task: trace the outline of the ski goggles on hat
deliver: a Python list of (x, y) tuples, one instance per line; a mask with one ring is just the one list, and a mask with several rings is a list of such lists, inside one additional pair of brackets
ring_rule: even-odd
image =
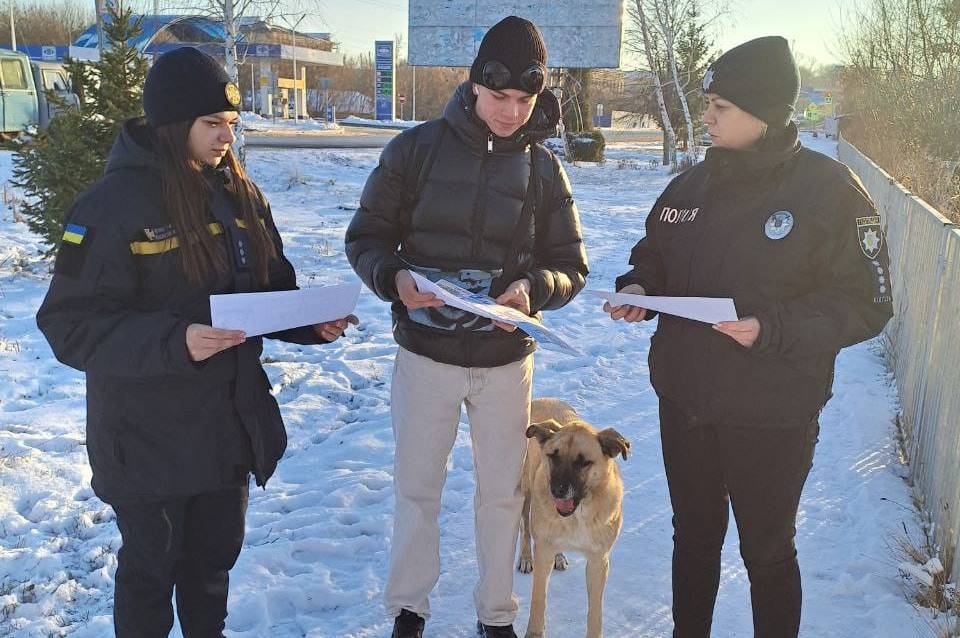
[[(509, 87), (514, 79), (511, 71), (506, 65), (496, 60), (490, 60), (483, 65), (482, 72), (482, 84), (492, 90), (502, 90)], [(525, 91), (532, 94), (539, 94), (545, 88), (545, 68), (538, 64), (533, 64), (520, 74), (517, 84)]]

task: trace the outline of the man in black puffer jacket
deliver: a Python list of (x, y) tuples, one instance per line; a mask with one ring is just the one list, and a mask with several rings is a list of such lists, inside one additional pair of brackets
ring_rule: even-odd
[(392, 303), (395, 337), (399, 345), (392, 386), (392, 417), (396, 440), (395, 478), (396, 504), (392, 562), (384, 599), (389, 613), (396, 617), (394, 637), (419, 636), (429, 611), (428, 596), (439, 576), (439, 508), (447, 458), (455, 440), (461, 407), (465, 403), (470, 420), (478, 488), (476, 498), (477, 551), (481, 577), (474, 594), (482, 635), (510, 637), (518, 603), (512, 593), (512, 567), (522, 501), (518, 488), (526, 441), (534, 341), (522, 332), (442, 305), (432, 294), (419, 294), (409, 270), (435, 280), (448, 279), (532, 315), (567, 304), (581, 289), (588, 271), (577, 212), (568, 181), (559, 161), (539, 143), (555, 131), (561, 114), (556, 98), (545, 89), (546, 49), (535, 25), (512, 15), (491, 28), (482, 42), (468, 81), (457, 88), (442, 117), (400, 134), (384, 150), (365, 187), (358, 210), (346, 234), (346, 253), (355, 270), (379, 297)]

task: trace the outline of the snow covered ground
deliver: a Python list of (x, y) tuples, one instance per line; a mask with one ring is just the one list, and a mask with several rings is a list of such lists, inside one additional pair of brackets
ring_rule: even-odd
[(335, 123), (311, 118), (299, 120), (267, 117), (251, 112), (243, 112), (242, 116), (245, 130), (254, 131), (292, 133), (301, 133), (306, 132), (315, 133), (319, 132), (340, 133), (340, 127)]
[[(233, 573), (228, 637), (386, 637), (391, 629), (380, 604), (390, 547), (392, 507), (392, 437), (389, 419), (389, 389), (394, 346), (387, 306), (365, 291), (357, 308), (363, 324), (335, 345), (314, 348), (268, 342), (264, 359), (290, 433), (289, 451), (266, 490), (252, 489), (245, 548)], [(119, 538), (111, 510), (91, 493), (84, 444), (84, 389), (82, 375), (57, 363), (34, 324), (34, 315), (49, 282), (48, 263), (38, 258), (39, 242), (5, 210), (0, 211), (0, 432), (0, 634), (22, 637), (69, 635), (79, 638), (111, 636), (111, 590)], [(896, 392), (873, 343), (844, 350), (838, 362), (835, 396), (823, 413), (821, 439), (801, 506), (798, 539), (805, 594), (802, 635), (812, 638), (900, 638), (929, 635), (927, 620), (906, 602), (891, 545), (905, 527), (919, 538), (893, 440)], [(614, 551), (606, 593), (605, 632), (608, 637), (667, 638), (670, 634), (670, 510), (660, 453), (655, 396), (649, 385), (646, 358), (653, 325), (613, 324), (593, 302), (579, 299), (547, 319), (578, 342), (585, 354), (577, 359), (543, 351), (536, 356), (535, 395), (565, 397), (594, 425), (615, 427), (632, 441), (633, 456), (621, 464), (626, 486), (623, 533)], [(342, 246), (343, 234), (378, 152), (366, 150), (250, 150), (251, 173), (271, 200), (287, 249), (304, 285), (320, 285), (353, 279)], [(608, 288), (624, 268), (630, 247), (642, 236), (644, 216), (670, 177), (657, 165), (655, 146), (610, 145), (606, 164), (568, 167), (581, 212), (595, 288)], [(471, 594), (475, 578), (472, 462), (465, 422), (451, 456), (442, 510), (442, 571), (426, 635), (440, 637), (473, 636), (475, 620)], [(752, 636), (747, 582), (733, 524), (726, 544), (714, 632), (716, 638)], [(582, 637), (585, 626), (584, 560), (573, 555), (572, 568), (551, 578), (548, 623), (553, 638)], [(525, 628), (531, 576), (516, 574), (515, 589), (523, 603), (516, 629)], [(9, 175), (10, 153), (0, 153), (0, 183)], [(829, 153), (836, 144), (807, 139)]]
[(351, 116), (341, 120), (341, 123), (351, 125), (358, 125), (385, 128), (410, 128), (421, 123), (421, 121), (405, 120), (379, 120), (368, 118), (364, 118), (356, 116)]

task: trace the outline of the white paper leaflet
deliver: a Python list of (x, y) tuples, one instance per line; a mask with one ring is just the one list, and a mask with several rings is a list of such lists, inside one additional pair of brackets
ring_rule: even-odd
[(359, 282), (294, 290), (230, 294), (210, 296), (212, 325), (217, 328), (244, 331), (247, 337), (255, 336), (292, 328), (327, 322), (343, 318), (352, 313), (356, 306), (361, 287)]
[(485, 295), (473, 293), (448, 281), (433, 282), (419, 274), (411, 271), (419, 291), (433, 293), (446, 304), (486, 318), (517, 326), (545, 348), (571, 355), (582, 354), (553, 330), (516, 309), (497, 304), (495, 300)]

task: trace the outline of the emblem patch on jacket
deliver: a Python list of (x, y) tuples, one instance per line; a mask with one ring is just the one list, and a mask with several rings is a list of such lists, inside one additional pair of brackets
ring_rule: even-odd
[(861, 217), (856, 219), (859, 243), (862, 253), (869, 259), (875, 259), (880, 252), (882, 246), (883, 238), (882, 230), (879, 216), (871, 216), (867, 217)]
[(143, 236), (149, 241), (162, 241), (170, 238), (176, 235), (176, 229), (171, 225), (157, 228), (147, 228), (143, 229)]
[(770, 239), (779, 240), (789, 235), (793, 228), (794, 224), (794, 217), (790, 211), (778, 211), (771, 214), (766, 221), (764, 227), (765, 235)]
[(74, 277), (78, 276), (84, 263), (92, 231), (91, 227), (71, 223), (64, 225), (64, 231), (55, 262), (54, 273)]
[(65, 242), (77, 245), (81, 245), (87, 233), (87, 227), (76, 224), (66, 224), (64, 228), (64, 233), (61, 239)]
[(664, 206), (659, 217), (660, 221), (673, 224), (691, 222), (695, 220), (699, 211), (699, 207), (691, 209), (681, 209), (673, 208), (669, 206)]

